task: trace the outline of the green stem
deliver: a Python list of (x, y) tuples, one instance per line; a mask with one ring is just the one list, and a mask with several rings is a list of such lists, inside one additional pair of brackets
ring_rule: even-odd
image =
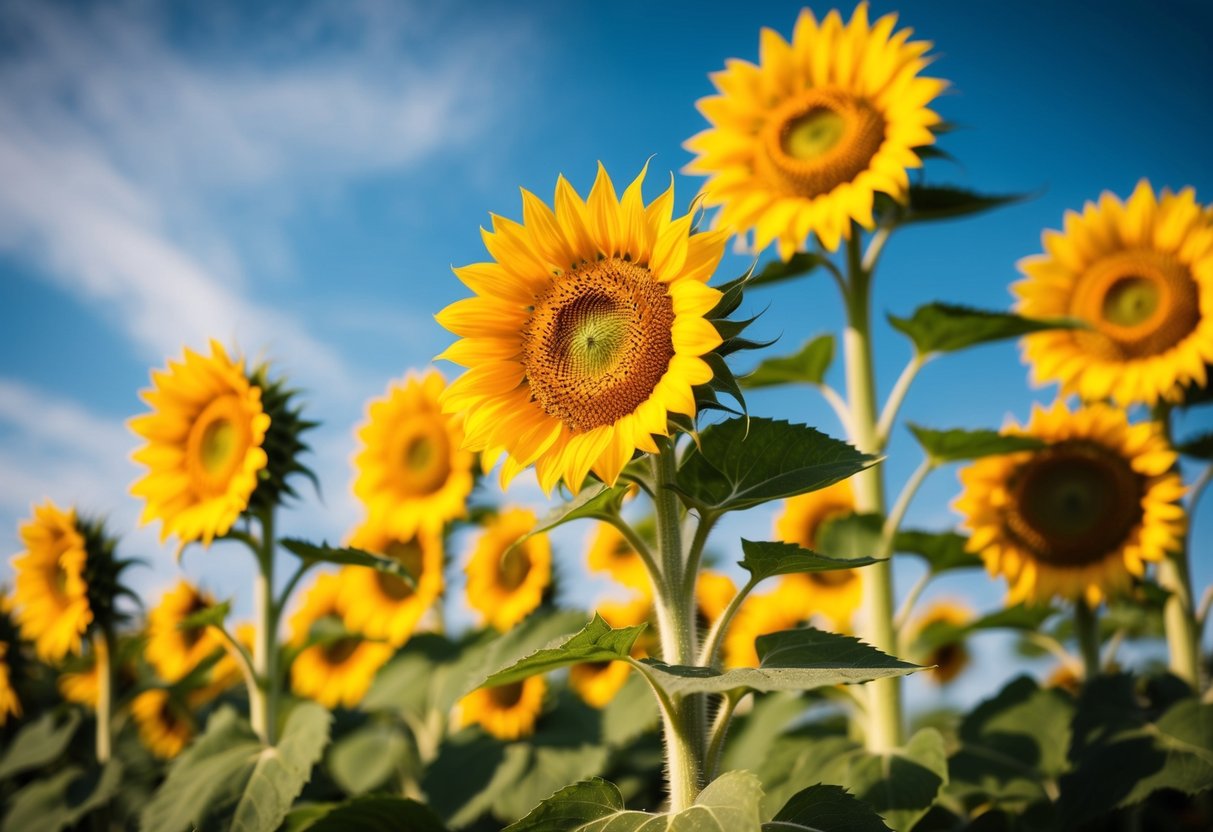
[(722, 613), (712, 625), (700, 654), (699, 665), (709, 667), (715, 664), (720, 645), (732, 619), (744, 600), (758, 583), (751, 578), (732, 598)]
[(278, 671), (278, 654), (277, 631), (279, 608), (273, 592), (273, 576), (275, 541), (274, 535), (273, 510), (269, 509), (260, 516), (262, 536), (257, 554), (258, 570), (254, 583), (254, 611), (256, 622), (256, 633), (253, 655), (253, 666), (257, 680), (250, 703), (250, 720), (254, 731), (264, 744), (273, 745), (276, 740), (277, 707), (280, 688), (280, 675)]
[[(690, 665), (695, 661), (697, 637), (694, 614), (694, 596), (683, 591), (685, 563), (682, 545), (681, 508), (677, 495), (669, 486), (673, 483), (676, 470), (674, 441), (662, 442), (661, 452), (651, 457), (654, 484), (657, 536), (664, 591), (656, 597), (656, 609), (663, 660), (669, 664)], [(705, 709), (702, 695), (689, 695), (669, 702), (663, 710), (663, 730), (666, 742), (666, 758), (671, 812), (683, 811), (692, 804), (700, 791), (705, 727)]]
[[(851, 418), (851, 441), (861, 452), (878, 453), (877, 415), (870, 318), (871, 264), (865, 265), (861, 254), (859, 229), (855, 227), (847, 247), (849, 282), (846, 296), (847, 326), (844, 335), (847, 387)], [(891, 559), (864, 568), (863, 605), (866, 616), (866, 640), (884, 653), (895, 654), (897, 646), (893, 625), (894, 597)], [(869, 728), (866, 739), (869, 751), (883, 752), (901, 745), (903, 736), (900, 679), (893, 677), (869, 683)], [(882, 466), (876, 464), (852, 477), (856, 510), (861, 513), (884, 513)]]
[(110, 759), (112, 751), (112, 736), (111, 727), (113, 670), (112, 666), (109, 634), (102, 628), (94, 634), (93, 641), (98, 680), (98, 693), (97, 698), (95, 748), (98, 762), (103, 765)]
[(1100, 642), (1098, 632), (1098, 621), (1095, 609), (1087, 603), (1086, 599), (1080, 598), (1075, 602), (1075, 628), (1083, 664), (1084, 680), (1088, 681), (1099, 675), (1101, 666), (1100, 659)]
[(706, 513), (699, 516), (698, 521), (695, 525), (690, 547), (688, 552), (682, 584), (682, 591), (685, 596), (691, 599), (695, 598), (696, 588), (700, 565), (708, 537), (719, 515)]
[(617, 513), (603, 516), (603, 520), (615, 527), (639, 556), (644, 564), (654, 588), (654, 595), (659, 597), (664, 591), (664, 581), (660, 567), (653, 555), (646, 541)]
[(735, 708), (748, 691), (742, 690), (733, 690), (722, 695), (721, 701), (710, 730), (710, 740), (707, 751), (705, 768), (706, 772), (706, 779), (710, 781), (715, 778), (718, 772), (724, 744)]
[(256, 674), (247, 651), (243, 645), (229, 633), (225, 627), (217, 625), (211, 625), (232, 654), (244, 679), (250, 703), (254, 700), (258, 687)]
[(889, 440), (892, 428), (903, 401), (913, 381), (928, 359), (916, 351), (897, 380), (881, 412), (876, 431), (876, 439), (878, 448), (883, 451)]

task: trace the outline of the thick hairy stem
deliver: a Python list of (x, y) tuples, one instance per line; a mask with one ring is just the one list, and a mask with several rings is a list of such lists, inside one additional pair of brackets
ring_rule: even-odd
[[(872, 352), (870, 296), (871, 274), (861, 261), (859, 231), (854, 229), (848, 248), (847, 328), (844, 333), (847, 387), (851, 418), (851, 441), (864, 453), (878, 453), (880, 449), (877, 431), (877, 410)], [(895, 654), (897, 646), (893, 625), (894, 597), (891, 559), (864, 568), (863, 606), (866, 617), (865, 640), (886, 653)], [(903, 738), (900, 679), (895, 677), (869, 682), (869, 728), (866, 739), (869, 750), (883, 752), (900, 745)], [(884, 513), (884, 497), (881, 465), (876, 465), (853, 476), (856, 510), (861, 513)]]
[(278, 668), (278, 653), (277, 630), (279, 609), (273, 591), (273, 571), (275, 546), (272, 508), (261, 517), (262, 536), (257, 554), (258, 570), (254, 580), (254, 609), (256, 628), (253, 656), (253, 666), (257, 679), (254, 696), (250, 701), (250, 721), (255, 732), (265, 745), (274, 745), (276, 737), (277, 708), (280, 684)]
[(112, 736), (111, 727), (113, 670), (112, 666), (109, 634), (102, 628), (93, 637), (98, 682), (95, 747), (98, 762), (103, 765), (110, 759), (112, 751)]

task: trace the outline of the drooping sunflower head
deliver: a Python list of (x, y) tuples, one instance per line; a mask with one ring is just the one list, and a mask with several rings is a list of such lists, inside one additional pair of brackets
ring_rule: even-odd
[(128, 426), (148, 443), (134, 452), (132, 458), (149, 469), (147, 474), (131, 486), (131, 494), (146, 501), (140, 522), (162, 521), (161, 538), (176, 536), (183, 544), (200, 539), (206, 546), (216, 537), (227, 533), (246, 507), (269, 460), (264, 445), (271, 418), (263, 408), (261, 387), (249, 383), (241, 361), (233, 361), (219, 343), (212, 340), (210, 357), (186, 348), (183, 362), (168, 361), (168, 370), (151, 372), (152, 388), (140, 394), (153, 411), (130, 419)]
[(536, 534), (519, 543), (538, 523), (535, 513), (524, 509), (509, 509), (487, 521), (467, 566), (466, 591), (469, 605), (480, 613), (482, 621), (502, 631), (508, 630), (541, 605), (552, 579), (551, 548), (546, 534)]
[(1043, 449), (981, 459), (958, 472), (964, 490), (954, 503), (970, 536), (967, 549), (981, 555), (991, 575), (1003, 574), (1009, 582), (1008, 603), (1045, 602), (1054, 597), (1085, 600), (1092, 606), (1107, 596), (1122, 594), (1130, 588), (1132, 577), (1142, 575), (1147, 562), (1159, 562), (1167, 551), (1177, 546), (1185, 528), (1185, 515), (1179, 503), (1185, 488), (1173, 467), (1176, 457), (1153, 423), (1130, 425), (1124, 411), (1097, 404), (1071, 413), (1062, 400), (1048, 410), (1036, 406), (1026, 427), (1010, 424), (1002, 432), (1039, 438), (1049, 444)]
[(353, 459), (356, 475), (352, 490), (367, 507), (372, 522), (402, 541), (413, 538), (419, 530), (438, 531), (446, 521), (465, 516), (467, 499), (473, 487), (473, 455), (462, 447), (464, 438), (460, 420), (444, 414), (438, 402), (446, 383), (436, 370), (420, 376), (410, 374), (403, 383), (392, 382), (385, 396), (368, 403), (366, 422), (356, 432), (362, 446)]
[(549, 493), (561, 478), (575, 492), (590, 471), (611, 485), (636, 450), (657, 452), (653, 435), (668, 436), (670, 414), (695, 415), (693, 387), (711, 381), (713, 373), (703, 356), (722, 343), (716, 328), (704, 317), (717, 304), (721, 293), (705, 285), (724, 253), (724, 233), (691, 234), (692, 214), (672, 219), (673, 187), (645, 207), (641, 192), (644, 170), (620, 197), (602, 166), (587, 201), (582, 199), (562, 176), (557, 182), (554, 211), (529, 192), (523, 191), (523, 225), (494, 215), (492, 232), (482, 234), (494, 261), (455, 269), (456, 274), (476, 295), (450, 305), (437, 316), (438, 322), (461, 338), (439, 356), (468, 368), (445, 392), (442, 405), (447, 412), (466, 412), (466, 446), (494, 460), (504, 451), (503, 483), (533, 463), (541, 486)]
[(33, 642), (38, 658), (54, 663), (70, 653), (80, 655), (83, 637), (95, 619), (88, 584), (89, 553), (85, 537), (74, 509), (62, 510), (49, 501), (33, 508), (33, 518), (19, 527), (19, 534), (25, 550), (14, 558), (16, 619), (23, 638)]
[(409, 539), (399, 539), (371, 520), (358, 528), (351, 537), (351, 545), (362, 550), (398, 560), (414, 579), (414, 587), (395, 576), (365, 567), (351, 566), (343, 570), (341, 603), (344, 609), (344, 622), (348, 629), (376, 639), (382, 639), (397, 647), (403, 645), (416, 629), (424, 614), (437, 601), (444, 588), (444, 553), (442, 536), (437, 532), (422, 529)]
[(970, 663), (970, 656), (963, 638), (958, 636), (955, 629), (965, 626), (974, 619), (973, 612), (964, 603), (941, 600), (930, 605), (913, 626), (912, 634), (910, 639), (911, 653), (919, 664), (930, 667), (928, 674), (936, 682), (942, 685), (953, 681)]
[(460, 722), (463, 726), (478, 724), (489, 734), (501, 740), (510, 741), (533, 734), (537, 720), (542, 713), (547, 686), (544, 676), (535, 675), (514, 683), (492, 687), (479, 688), (466, 696), (459, 703)]
[(611, 523), (599, 522), (593, 531), (587, 554), (587, 565), (592, 572), (606, 572), (616, 581), (628, 588), (646, 595), (651, 595), (653, 591), (651, 579), (641, 556), (622, 534)]
[(1043, 236), (1044, 254), (1023, 259), (1018, 265), (1027, 277), (1012, 287), (1020, 299), (1016, 311), (1031, 317), (1071, 317), (1086, 323), (1086, 328), (1042, 331), (1025, 337), (1024, 352), (1036, 384), (1059, 382), (1063, 394), (1077, 394), (1087, 400), (1111, 399), (1125, 406), (1179, 399), (1185, 386), (1206, 387), (1209, 364), (1213, 364), (1213, 211), (1202, 210), (1191, 187), (1176, 194), (1163, 190), (1158, 196), (1144, 179), (1125, 203), (1105, 192), (1097, 203), (1087, 203), (1082, 213), (1067, 212), (1064, 232), (1046, 231)]
[(131, 713), (137, 726), (139, 738), (145, 747), (160, 759), (170, 759), (177, 756), (195, 735), (197, 726), (188, 706), (175, 698), (168, 689), (156, 688), (143, 691), (131, 702)]
[[(393, 652), (391, 645), (366, 640), (359, 635), (345, 631), (343, 621), (345, 610), (342, 600), (343, 576), (321, 573), (304, 596), (300, 607), (292, 616), (289, 623), (289, 643), (299, 650), (290, 667), (292, 689), (299, 695), (310, 698), (331, 709), (340, 706), (353, 708), (361, 701), (378, 671), (390, 658)], [(307, 646), (310, 640), (318, 642)]]
[[(580, 698), (592, 707), (603, 708), (612, 700), (627, 681), (631, 668), (626, 661), (609, 661), (578, 664), (569, 669), (569, 685)], [(650, 622), (653, 612), (653, 601), (646, 596), (626, 602), (603, 602), (597, 605), (597, 613), (613, 628), (622, 628)], [(650, 630), (645, 630), (634, 644), (631, 654), (634, 658), (642, 658), (648, 655), (653, 642)]]
[(871, 229), (875, 196), (880, 192), (902, 201), (909, 187), (907, 169), (922, 166), (916, 149), (935, 142), (931, 128), (941, 120), (927, 105), (944, 90), (947, 82), (919, 75), (929, 62), (930, 43), (909, 40), (910, 30), (893, 31), (897, 16), (888, 15), (869, 25), (866, 2), (859, 5), (847, 25), (834, 10), (819, 22), (807, 8), (800, 13), (790, 42), (769, 28), (761, 31), (759, 65), (734, 59), (711, 77), (720, 94), (702, 99), (697, 106), (712, 126), (684, 143), (697, 157), (685, 171), (709, 176), (703, 188), (707, 205), (720, 205), (719, 225), (740, 232), (754, 231), (757, 250), (775, 241), (785, 261), (813, 234), (831, 252), (850, 236), (852, 221)]
[(186, 619), (215, 605), (215, 600), (211, 595), (200, 590), (182, 578), (171, 590), (164, 593), (159, 604), (148, 613), (148, 636), (145, 651), (146, 658), (163, 681), (171, 683), (179, 681), (206, 659), (223, 648), (222, 640), (210, 626), (183, 626)]

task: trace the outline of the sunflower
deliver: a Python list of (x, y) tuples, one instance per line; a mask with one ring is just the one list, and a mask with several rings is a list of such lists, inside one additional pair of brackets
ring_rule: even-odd
[(197, 726), (186, 705), (174, 699), (167, 689), (154, 688), (140, 693), (131, 703), (131, 712), (137, 727), (140, 740), (154, 755), (162, 759), (170, 759), (177, 756), (194, 736)]
[(645, 207), (641, 193), (644, 169), (618, 200), (610, 178), (601, 164), (588, 200), (583, 200), (562, 176), (557, 183), (554, 212), (533, 194), (523, 190), (523, 225), (494, 215), (493, 230), (482, 235), (494, 261), (455, 269), (455, 274), (477, 294), (446, 307), (436, 320), (461, 338), (439, 356), (469, 369), (444, 392), (443, 407), (449, 412), (466, 412), (466, 447), (486, 452), (486, 463), (506, 453), (502, 482), (534, 463), (540, 485), (548, 493), (560, 479), (576, 492), (590, 470), (611, 485), (637, 449), (656, 453), (653, 435), (667, 436), (669, 414), (696, 415), (694, 386), (710, 382), (713, 372), (702, 356), (721, 344), (721, 336), (704, 315), (716, 306), (721, 293), (705, 285), (724, 253), (725, 232), (691, 234), (692, 214), (672, 220), (673, 188)]
[(810, 614), (803, 608), (783, 601), (778, 597), (778, 589), (759, 595), (751, 595), (747, 597), (732, 620), (724, 641), (724, 664), (729, 667), (757, 667), (759, 663), (755, 642), (758, 636), (794, 628), (804, 624)]
[(903, 201), (909, 185), (907, 169), (922, 166), (916, 148), (935, 143), (931, 128), (941, 120), (927, 105), (947, 87), (943, 80), (918, 76), (928, 63), (929, 42), (909, 41), (910, 29), (893, 32), (897, 16), (888, 14), (869, 26), (867, 3), (861, 3), (846, 26), (836, 10), (819, 23), (808, 9), (802, 10), (789, 43), (772, 29), (761, 30), (759, 65), (736, 59), (711, 77), (720, 94), (701, 99), (697, 107), (713, 126), (688, 140), (684, 146), (698, 155), (685, 172), (709, 176), (703, 187), (706, 205), (720, 205), (719, 225), (741, 232), (755, 231), (755, 247), (760, 250), (777, 240), (780, 256), (788, 260), (812, 233), (832, 252), (851, 234), (852, 221), (872, 229), (875, 194), (882, 193)]
[(551, 582), (551, 546), (546, 534), (537, 534), (514, 546), (525, 535), (535, 527), (538, 519), (533, 512), (523, 509), (510, 509), (487, 521), (467, 566), (467, 597), (470, 605), (481, 613), (482, 621), (501, 631), (508, 630), (540, 605)]
[[(301, 650), (291, 665), (292, 688), (297, 694), (313, 699), (331, 710), (339, 705), (352, 709), (362, 700), (378, 671), (394, 653), (389, 644), (367, 641), (356, 635), (348, 634)], [(297, 648), (304, 647), (315, 626), (323, 621), (340, 627), (346, 610), (341, 602), (343, 578), (337, 575), (323, 574), (318, 576), (290, 621), (290, 644)]]
[(473, 487), (473, 455), (462, 447), (464, 439), (460, 421), (443, 414), (438, 402), (446, 383), (436, 370), (421, 376), (410, 374), (403, 383), (392, 382), (385, 397), (372, 401), (367, 407), (367, 421), (355, 433), (363, 446), (353, 459), (356, 471), (353, 492), (368, 507), (372, 521), (400, 540), (410, 540), (422, 529), (438, 531), (446, 521), (465, 516), (467, 499)]
[(951, 637), (940, 638), (939, 630), (965, 626), (973, 620), (973, 612), (964, 603), (942, 600), (934, 603), (925, 611), (913, 627), (909, 639), (912, 653), (916, 653), (918, 663), (930, 667), (928, 674), (939, 684), (947, 684), (957, 677), (970, 663), (970, 657), (964, 640)]
[(422, 528), (411, 538), (399, 539), (374, 522), (368, 522), (355, 531), (350, 544), (360, 549), (398, 560), (414, 579), (415, 587), (411, 587), (401, 579), (374, 569), (355, 566), (344, 568), (341, 589), (345, 624), (348, 629), (376, 639), (383, 639), (395, 646), (402, 646), (415, 630), (421, 618), (441, 594), (444, 584), (444, 560), (443, 543), (440, 533)]
[[(569, 686), (589, 705), (596, 708), (603, 708), (612, 700), (626, 682), (631, 668), (626, 661), (609, 661), (578, 664), (569, 669)], [(604, 602), (598, 605), (597, 612), (613, 629), (638, 625), (649, 622), (653, 609), (651, 598), (641, 597), (628, 602)], [(634, 644), (631, 654), (634, 658), (643, 658), (649, 654), (651, 638), (644, 638), (652, 630), (646, 630)]]
[(1146, 562), (1159, 562), (1167, 551), (1178, 546), (1185, 529), (1185, 515), (1178, 502), (1185, 489), (1173, 466), (1177, 458), (1153, 422), (1130, 425), (1123, 411), (1098, 404), (1072, 413), (1061, 400), (1048, 410), (1036, 406), (1026, 428), (1012, 423), (1003, 429), (1003, 434), (1031, 436), (1049, 443), (1042, 449), (981, 459), (958, 472), (964, 490), (953, 506), (963, 517), (962, 526), (971, 532), (967, 549), (981, 555), (991, 575), (1003, 574), (1009, 582), (1008, 603), (1048, 601), (1051, 597), (1084, 598), (1092, 606), (1108, 595), (1121, 594), (1130, 587), (1132, 576), (1142, 576)]
[(1046, 231), (1043, 236), (1044, 254), (1024, 259), (1018, 265), (1027, 277), (1012, 287), (1020, 299), (1016, 311), (1035, 318), (1071, 317), (1086, 323), (1088, 328), (1044, 331), (1024, 339), (1024, 358), (1031, 363), (1034, 384), (1059, 381), (1063, 395), (1075, 393), (1087, 400), (1112, 399), (1123, 405), (1180, 399), (1184, 385), (1206, 386), (1208, 364), (1213, 363), (1213, 212), (1203, 211), (1190, 187), (1174, 194), (1164, 189), (1158, 197), (1144, 179), (1125, 203), (1105, 191), (1098, 204), (1087, 203), (1082, 213), (1067, 212), (1064, 232)]
[(22, 714), (22, 707), (13, 683), (10, 673), (10, 666), (8, 656), (10, 646), (8, 642), (0, 641), (0, 728), (5, 725), (9, 716), (19, 718)]
[(653, 592), (652, 583), (648, 571), (641, 557), (617, 528), (607, 522), (599, 522), (592, 534), (587, 556), (588, 568), (594, 572), (606, 572), (615, 580), (626, 587), (650, 596)]
[(222, 648), (222, 641), (210, 626), (183, 628), (182, 624), (185, 619), (215, 605), (215, 599), (207, 593), (203, 593), (184, 579), (163, 595), (159, 604), (149, 612), (146, 657), (161, 679), (170, 683), (177, 682), (188, 674), (204, 660)]
[(709, 628), (720, 617), (737, 592), (737, 588), (733, 580), (726, 575), (708, 570), (700, 570), (696, 582), (696, 602), (697, 614), (704, 626)]
[(535, 724), (542, 711), (547, 685), (543, 676), (536, 675), (514, 683), (492, 687), (480, 688), (465, 696), (459, 703), (461, 725), (478, 724), (487, 732), (498, 739), (512, 741), (534, 733)]
[(168, 361), (168, 371), (152, 371), (152, 389), (141, 391), (141, 397), (153, 410), (128, 421), (131, 430), (148, 442), (133, 453), (132, 460), (148, 467), (149, 472), (131, 486), (131, 493), (146, 500), (140, 523), (162, 521), (161, 540), (174, 534), (183, 544), (200, 539), (208, 546), (215, 536), (226, 534), (247, 506), (269, 459), (263, 445), (271, 420), (263, 409), (261, 388), (248, 382), (242, 363), (231, 360), (220, 343), (212, 341), (210, 358), (186, 348), (184, 362)]
[(49, 501), (41, 506), (35, 506), (33, 519), (20, 526), (19, 535), (26, 550), (14, 558), (16, 619), (23, 638), (34, 642), (36, 653), (41, 660), (54, 663), (70, 653), (80, 655), (83, 637), (95, 617), (90, 605), (86, 575), (88, 556), (85, 538), (79, 526), (75, 509), (61, 510)]
[[(784, 576), (775, 599), (790, 606), (796, 614), (804, 615), (811, 611), (824, 617), (836, 631), (849, 631), (854, 613), (862, 603), (862, 578), (859, 570), (836, 570), (822, 572), (804, 573)], [(826, 522), (853, 514), (855, 507), (853, 488), (849, 480), (843, 480), (826, 488), (794, 497), (786, 501), (785, 509), (775, 522), (776, 539), (810, 549), (816, 548), (818, 531)]]
[(67, 701), (82, 705), (92, 709), (96, 708), (99, 693), (100, 681), (99, 666), (94, 653), (90, 652), (87, 656), (80, 660), (74, 661), (60, 674), (57, 684), (60, 693)]

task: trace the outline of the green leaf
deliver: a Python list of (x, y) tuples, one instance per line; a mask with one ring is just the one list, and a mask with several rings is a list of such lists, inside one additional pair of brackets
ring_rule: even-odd
[(933, 575), (958, 569), (982, 567), (983, 562), (980, 556), (966, 550), (967, 537), (953, 532), (944, 532), (940, 533), (915, 530), (904, 530), (897, 533), (894, 539), (894, 551), (916, 555), (925, 559)]
[(754, 581), (758, 582), (777, 575), (829, 571), (853, 568), (879, 562), (877, 558), (867, 557), (842, 559), (825, 556), (792, 543), (778, 542), (755, 542), (742, 538), (744, 556), (739, 565), (750, 572)]
[(645, 628), (644, 624), (614, 629), (596, 612), (594, 618), (579, 632), (558, 644), (543, 648), (520, 660), (491, 674), (484, 682), (484, 686), (497, 686), (519, 681), (528, 677), (579, 663), (609, 661), (628, 658), (636, 640)]
[(784, 384), (798, 383), (816, 385), (824, 384), (824, 378), (833, 360), (835, 344), (833, 336), (828, 334), (819, 336), (806, 342), (797, 354), (763, 360), (755, 370), (740, 379), (741, 386), (752, 389)]
[(21, 772), (41, 767), (60, 759), (80, 724), (81, 718), (79, 712), (73, 709), (58, 718), (51, 712), (45, 713), (35, 721), (22, 726), (0, 761), (0, 779), (5, 779)]
[(1002, 434), (996, 431), (983, 429), (975, 430), (958, 429), (944, 430), (935, 430), (908, 423), (907, 425), (933, 464), (937, 465), (1029, 450), (1035, 450), (1045, 447), (1046, 443), (1034, 437)]
[(10, 798), (8, 810), (5, 814), (3, 826), (4, 830), (38, 830), (42, 832), (57, 832), (62, 829), (75, 828), (91, 812), (108, 804), (122, 784), (123, 770), (121, 763), (115, 758), (99, 769), (86, 770), (78, 766), (70, 766), (47, 778), (30, 783)]
[(820, 267), (829, 262), (827, 258), (820, 254), (809, 252), (798, 252), (786, 261), (777, 259), (770, 262), (750, 278), (746, 285), (750, 287), (769, 285), (808, 275)]
[(630, 674), (623, 687), (602, 711), (602, 723), (601, 727), (602, 741), (612, 748), (625, 746), (644, 733), (656, 727), (660, 717), (657, 702), (644, 679), (638, 674)]
[(850, 762), (846, 783), (864, 802), (881, 815), (895, 830), (910, 830), (927, 813), (948, 781), (948, 761), (943, 737), (935, 728), (924, 728), (915, 733), (904, 747), (883, 755), (863, 753), (855, 756)]
[(875, 464), (879, 460), (809, 427), (761, 418), (731, 420), (708, 427), (700, 435), (699, 445), (689, 448), (677, 474), (675, 489), (688, 505), (704, 512), (721, 512), (739, 510), (823, 488)]
[(1027, 196), (1022, 194), (994, 195), (984, 195), (968, 190), (951, 186), (930, 186), (911, 184), (908, 195), (908, 206), (901, 220), (902, 224), (950, 219), (970, 216), (1023, 200)]
[(208, 606), (187, 616), (178, 622), (177, 629), (188, 631), (213, 626), (222, 628), (231, 607), (230, 601), (226, 601)]
[(1022, 603), (995, 611), (979, 618), (969, 624), (967, 629), (971, 631), (994, 629), (1037, 630), (1052, 616), (1057, 612), (1054, 608), (1044, 605), (1027, 605)]
[(759, 667), (722, 670), (713, 668), (669, 665), (655, 659), (641, 659), (650, 680), (671, 696), (676, 697), (699, 693), (722, 693), (735, 690), (750, 690), (764, 692), (783, 690), (805, 690), (845, 683), (860, 683), (883, 677), (907, 675), (920, 667), (889, 656), (855, 638), (810, 628), (803, 628), (762, 635), (755, 641), (760, 663)]
[(292, 832), (346, 832), (353, 830), (367, 832), (447, 832), (447, 828), (433, 811), (424, 805), (408, 798), (388, 796), (365, 796), (352, 799), (310, 815), (303, 824), (292, 828)]
[(537, 526), (513, 545), (517, 546), (530, 537), (553, 529), (566, 523), (580, 519), (604, 519), (618, 513), (629, 487), (626, 483), (610, 487), (604, 485), (598, 488), (590, 487), (583, 488), (576, 498), (556, 508), (549, 514), (540, 520)]
[(796, 793), (773, 818), (774, 823), (764, 828), (775, 830), (805, 829), (810, 830), (827, 830), (831, 832), (890, 832), (880, 815), (871, 807), (840, 786), (819, 784)]
[(829, 519), (822, 524), (816, 535), (817, 548), (832, 558), (852, 560), (871, 559), (872, 554), (879, 550), (883, 533), (884, 518), (879, 514), (870, 513), (866, 514), (853, 514)]
[(429, 633), (418, 633), (411, 638), (377, 674), (359, 708), (368, 712), (385, 711), (400, 712), (422, 720), (431, 709), (438, 709), (434, 703), (440, 690), (450, 673), (450, 666), (459, 656), (461, 646), (440, 635)]
[(383, 785), (406, 764), (410, 750), (408, 741), (396, 726), (382, 723), (371, 723), (335, 741), (327, 754), (327, 768), (337, 785), (349, 795), (362, 795)]
[(918, 307), (909, 319), (888, 315), (890, 325), (911, 339), (920, 355), (951, 352), (977, 345), (1015, 338), (1038, 331), (1062, 328), (1076, 328), (1083, 325), (1078, 322), (1060, 319), (1048, 320), (1031, 319), (1007, 313), (983, 310), (945, 303), (933, 303)]
[(496, 800), (523, 776), (531, 759), (530, 748), (524, 743), (505, 744), (477, 729), (467, 729), (442, 742), (437, 757), (427, 767), (421, 784), (429, 806), (455, 828), (468, 825), (487, 812)]
[(601, 774), (607, 766), (610, 755), (608, 748), (586, 744), (568, 746), (535, 744), (530, 747), (530, 758), (520, 777), (507, 788), (499, 793), (492, 806), (493, 815), (504, 821), (513, 821), (523, 817), (539, 803), (573, 780), (578, 781)]
[(797, 722), (805, 715), (806, 702), (799, 692), (779, 692), (752, 699), (752, 708), (743, 716), (735, 716), (730, 725), (721, 765), (721, 770), (748, 769), (760, 774), (764, 765), (770, 761), (773, 744), (786, 735), (790, 726)]
[(1213, 432), (1207, 432), (1190, 438), (1180, 443), (1176, 449), (1183, 455), (1208, 461), (1213, 461)]
[(141, 813), (141, 827), (166, 832), (218, 825), (245, 832), (276, 830), (307, 780), (327, 741), (331, 714), (321, 706), (309, 702), (296, 705), (287, 720), (278, 745), (265, 747), (231, 708), (223, 708), (213, 714), (204, 733), (169, 765), (166, 779)]
[(415, 588), (415, 578), (400, 561), (349, 547), (331, 547), (326, 543), (315, 545), (299, 539), (287, 538), (280, 541), (282, 546), (304, 560), (343, 565), (351, 565), (367, 567), (395, 576), (403, 581), (410, 587)]
[(699, 795), (692, 806), (680, 813), (659, 815), (625, 810), (622, 795), (616, 786), (599, 778), (584, 780), (562, 789), (543, 802), (524, 818), (509, 826), (504, 832), (647, 832), (761, 832), (760, 807), (762, 792), (758, 779), (748, 771), (727, 772), (708, 785)]

